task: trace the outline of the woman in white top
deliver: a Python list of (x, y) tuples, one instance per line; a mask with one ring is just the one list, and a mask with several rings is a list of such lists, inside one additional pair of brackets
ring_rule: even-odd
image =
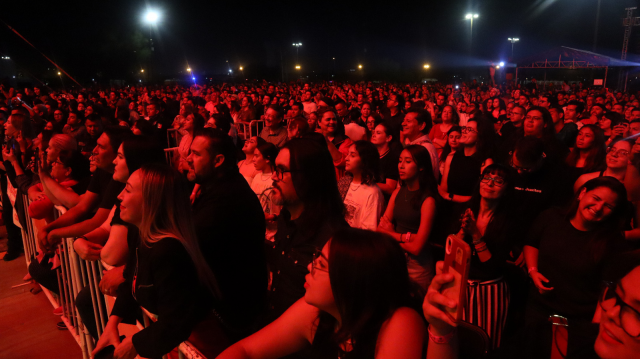
[(245, 155), (246, 155), (246, 159), (238, 162), (239, 171), (251, 186), (251, 184), (258, 171), (255, 168), (253, 162), (253, 158), (256, 147), (259, 145), (266, 143), (266, 141), (260, 137), (254, 136), (247, 140), (244, 144), (242, 150)]
[(190, 148), (193, 138), (194, 131), (198, 130), (203, 128), (205, 124), (205, 120), (203, 116), (195, 113), (187, 114), (182, 126), (182, 130), (184, 130), (185, 134), (182, 138), (178, 147), (179, 161), (178, 166), (178, 170), (182, 172), (188, 171), (189, 169), (187, 162), (187, 158), (189, 154)]
[(266, 223), (266, 239), (273, 241), (277, 228), (277, 224), (275, 220), (280, 212), (281, 206), (273, 203), (271, 193), (272, 195), (273, 185), (272, 174), (275, 167), (275, 160), (279, 151), (278, 147), (266, 141), (255, 148), (252, 160), (254, 167), (257, 172), (251, 184), (251, 188), (258, 197), (262, 206), (265, 215)]
[(270, 191), (273, 185), (272, 176), (273, 169), (275, 165), (275, 159), (278, 153), (278, 148), (273, 144), (265, 142), (255, 148), (252, 162), (257, 172), (250, 186), (259, 198), (262, 205), (263, 209), (267, 215), (271, 214), (271, 210)]
[(384, 205), (384, 197), (382, 192), (376, 183), (379, 172), (379, 156), (377, 148), (371, 142), (360, 140), (351, 145), (345, 162), (345, 171), (352, 176), (351, 182), (344, 198), (344, 202), (346, 210), (345, 218), (351, 227), (369, 230), (376, 230)]

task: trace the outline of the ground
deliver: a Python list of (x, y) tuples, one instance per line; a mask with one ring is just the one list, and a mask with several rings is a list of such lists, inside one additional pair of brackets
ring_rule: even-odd
[[(43, 292), (33, 295), (30, 291), (32, 285), (24, 285), (13, 288), (12, 287), (25, 283), (22, 278), (27, 274), (26, 259), (22, 256), (9, 262), (0, 261), (0, 358), (25, 359), (39, 358), (56, 359), (68, 359), (82, 358), (81, 349), (68, 331), (57, 329), (56, 324), (61, 321), (60, 317), (53, 314), (53, 307)], [(0, 239), (0, 259), (4, 256), (6, 249), (6, 239)], [(0, 229), (0, 237), (6, 237), (6, 232), (3, 225)]]

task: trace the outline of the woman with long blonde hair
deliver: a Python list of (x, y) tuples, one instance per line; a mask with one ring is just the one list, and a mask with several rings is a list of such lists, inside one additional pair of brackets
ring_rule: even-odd
[[(216, 280), (200, 251), (192, 220), (186, 179), (165, 164), (145, 165), (130, 176), (125, 188), (118, 198), (121, 202), (120, 215), (122, 220), (137, 227), (139, 231), (139, 241), (129, 240), (130, 251), (125, 281), (118, 289), (118, 295), (106, 327), (92, 355), (109, 345), (115, 345), (115, 356), (126, 358), (163, 356), (187, 339), (208, 357), (214, 357), (227, 347), (229, 342), (222, 328), (224, 319), (216, 312), (215, 305), (219, 300), (220, 296)], [(117, 324), (126, 320), (134, 320), (139, 306), (158, 316), (157, 321), (131, 337), (120, 341)]]

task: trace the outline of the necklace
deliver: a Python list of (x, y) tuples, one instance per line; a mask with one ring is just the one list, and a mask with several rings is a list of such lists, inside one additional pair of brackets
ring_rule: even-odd
[(352, 182), (350, 186), (350, 190), (357, 191), (360, 187), (362, 184), (362, 182), (358, 184), (357, 185)]
[(390, 149), (387, 149), (387, 151), (380, 155), (380, 159), (381, 159), (387, 155), (390, 151)]

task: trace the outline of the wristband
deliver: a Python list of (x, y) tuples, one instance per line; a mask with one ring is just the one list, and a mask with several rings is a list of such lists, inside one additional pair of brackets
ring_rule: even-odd
[(406, 242), (410, 242), (410, 238), (411, 234), (412, 233), (408, 232), (405, 234), (405, 238), (404, 240), (405, 244)]
[(453, 193), (449, 193), (448, 197), (452, 202), (454, 198), (454, 194)]
[(437, 336), (432, 333), (430, 329), (431, 326), (428, 327), (428, 332), (429, 338), (430, 340), (437, 344), (445, 344), (449, 343), (449, 342), (453, 336), (456, 328), (455, 328), (448, 334), (444, 336)]
[(537, 267), (529, 267), (528, 269), (528, 273), (530, 276), (533, 271), (537, 271)]

